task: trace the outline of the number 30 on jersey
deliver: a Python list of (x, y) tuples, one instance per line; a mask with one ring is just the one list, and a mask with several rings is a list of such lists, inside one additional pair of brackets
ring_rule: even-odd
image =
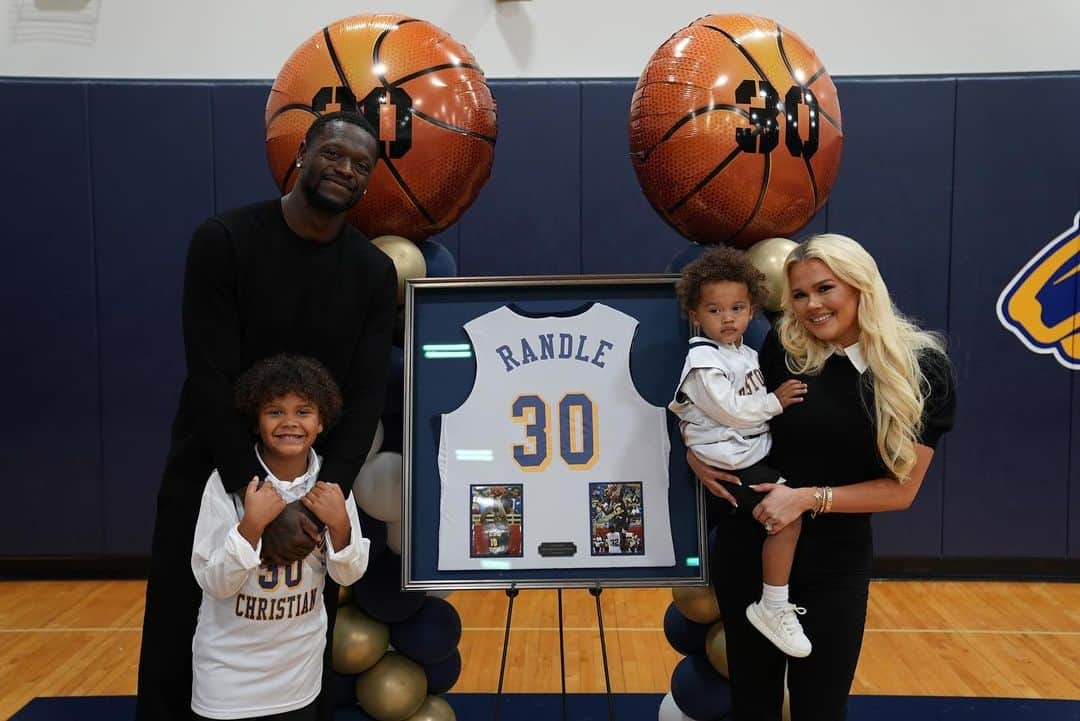
[[(595, 464), (598, 458), (598, 412), (591, 399), (585, 393), (570, 393), (563, 396), (558, 405), (558, 431), (559, 455), (569, 468), (575, 470), (588, 470)], [(539, 395), (519, 395), (512, 404), (512, 421), (525, 425), (525, 443), (513, 445), (512, 451), (515, 461), (524, 471), (533, 472), (546, 470), (551, 460), (550, 414), (548, 404)]]

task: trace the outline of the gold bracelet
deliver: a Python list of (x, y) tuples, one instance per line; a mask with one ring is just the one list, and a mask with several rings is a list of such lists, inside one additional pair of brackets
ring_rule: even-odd
[(833, 500), (833, 489), (827, 485), (825, 488), (825, 502), (824, 506), (823, 513), (830, 513), (831, 511)]
[(815, 502), (815, 506), (811, 511), (811, 518), (815, 518), (824, 509), (825, 497), (824, 489), (820, 487), (816, 487), (813, 496)]

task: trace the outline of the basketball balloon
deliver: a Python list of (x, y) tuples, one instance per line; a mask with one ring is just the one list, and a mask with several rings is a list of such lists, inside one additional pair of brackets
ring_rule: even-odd
[(451, 225), (475, 199), (490, 174), (496, 138), (496, 108), (484, 75), (471, 53), (429, 22), (396, 14), (365, 14), (342, 19), (318, 31), (293, 52), (280, 71), (271, 90), (265, 111), (267, 155), (272, 174), (282, 193), (290, 190), (296, 179), (294, 161), (306, 131), (318, 115), (338, 110), (359, 110), (378, 132), (379, 158), (366, 195), (350, 213), (350, 221), (369, 237), (400, 234), (416, 242)]
[(688, 239), (704, 244), (726, 243), (742, 249), (765, 237), (790, 236), (804, 226), (825, 202), (838, 173), (843, 141), (840, 109), (835, 86), (815, 52), (793, 32), (769, 19), (745, 15), (713, 15), (701, 18), (675, 33), (655, 52), (639, 78), (632, 100), (629, 123), (631, 159), (644, 194), (662, 218)]

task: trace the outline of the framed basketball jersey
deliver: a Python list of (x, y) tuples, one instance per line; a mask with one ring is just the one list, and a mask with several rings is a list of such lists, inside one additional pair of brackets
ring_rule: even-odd
[[(665, 407), (649, 404), (638, 393), (630, 374), (630, 349), (639, 323), (631, 316), (602, 303), (590, 302), (561, 312), (529, 312), (513, 304), (501, 306), (464, 324), (475, 357), (475, 377), (469, 397), (461, 406), (442, 415), (439, 454), (441, 494), (438, 570), (670, 566), (674, 565), (668, 505), (668, 461), (670, 450)], [(476, 532), (493, 525), (492, 501), (500, 508), (499, 523), (506, 542)], [(514, 502), (522, 510), (511, 517), (507, 513)], [(592, 539), (610, 538), (602, 550)]]
[(409, 280), (406, 296), (404, 459), (403, 584), (408, 589), (507, 587), (511, 586), (688, 585), (706, 581), (704, 526), (700, 485), (690, 477), (677, 425), (665, 407), (681, 367), (689, 327), (678, 311), (671, 275)]

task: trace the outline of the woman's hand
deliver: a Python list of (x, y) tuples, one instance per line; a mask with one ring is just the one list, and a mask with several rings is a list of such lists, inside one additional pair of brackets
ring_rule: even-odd
[(725, 482), (737, 485), (741, 485), (738, 477), (715, 468), (700, 460), (692, 451), (687, 449), (687, 461), (692, 471), (709, 492), (727, 501), (737, 507), (737, 502), (724, 486)]
[(814, 507), (814, 488), (804, 488), (794, 489), (782, 484), (768, 483), (750, 485), (752, 490), (768, 495), (753, 509), (753, 517), (764, 525), (768, 534), (775, 534), (800, 517), (806, 511)]

